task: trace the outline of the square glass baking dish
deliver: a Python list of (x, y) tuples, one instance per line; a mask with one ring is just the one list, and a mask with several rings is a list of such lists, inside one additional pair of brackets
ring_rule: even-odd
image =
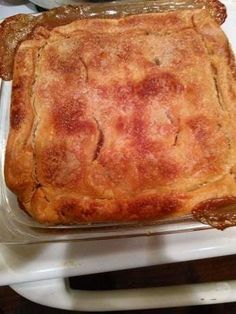
[[(1, 168), (0, 179), (0, 242), (5, 243), (24, 244), (28, 243), (47, 242), (72, 241), (102, 239), (119, 238), (159, 234), (165, 234), (208, 229), (210, 227), (195, 221), (189, 216), (185, 216), (180, 218), (166, 219), (142, 223), (141, 222), (117, 223), (107, 223), (81, 224), (64, 226), (52, 226), (40, 224), (36, 222), (23, 211), (19, 208), (16, 197), (6, 186), (4, 176), (4, 167), (5, 151), (9, 127), (9, 112), (11, 96), (11, 82), (1, 81), (0, 106), (0, 164)], [(104, 17), (116, 17), (131, 14), (154, 12), (161, 12), (169, 10), (198, 8), (204, 6), (197, 1), (193, 0), (179, 1), (160, 1), (145, 1), (127, 2), (108, 4), (84, 5), (81, 10), (81, 18)], [(229, 16), (224, 28), (233, 46), (236, 51), (236, 41), (233, 35), (236, 26), (236, 22)], [(236, 9), (236, 5), (227, 1), (228, 14), (232, 14)]]

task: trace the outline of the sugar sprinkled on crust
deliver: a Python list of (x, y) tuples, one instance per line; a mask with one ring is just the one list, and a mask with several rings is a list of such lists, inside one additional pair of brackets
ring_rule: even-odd
[[(234, 168), (236, 149), (234, 125), (236, 85), (232, 70), (234, 64), (227, 39), (216, 23), (204, 10), (193, 10), (161, 14), (139, 15), (116, 20), (83, 20), (53, 29), (46, 39), (26, 41), (20, 46), (16, 58), (13, 82), (21, 81), (26, 83), (19, 90), (13, 88), (12, 123), (7, 149), (6, 176), (8, 186), (17, 194), (20, 201), (28, 212), (40, 222), (67, 223), (103, 221), (158, 219), (162, 217), (182, 216), (190, 212), (201, 202), (218, 198), (236, 197), (236, 187), (234, 177)], [(25, 71), (19, 71), (23, 64)]]

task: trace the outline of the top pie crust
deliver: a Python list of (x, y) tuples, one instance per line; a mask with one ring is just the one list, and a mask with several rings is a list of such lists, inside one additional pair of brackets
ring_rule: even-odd
[(36, 31), (33, 39), (25, 41), (20, 45), (15, 58), (13, 81), (13, 93), (11, 109), (11, 127), (7, 146), (5, 170), (7, 184), (17, 195), (21, 206), (40, 222), (65, 223), (159, 219), (163, 217), (184, 216), (201, 204), (217, 199), (236, 198), (235, 170), (236, 142), (236, 129), (234, 123), (236, 116), (236, 80), (234, 59), (227, 39), (220, 27), (205, 10), (188, 10), (165, 13), (139, 15), (116, 19), (95, 19), (79, 20), (65, 26), (57, 27), (50, 31), (40, 26)]

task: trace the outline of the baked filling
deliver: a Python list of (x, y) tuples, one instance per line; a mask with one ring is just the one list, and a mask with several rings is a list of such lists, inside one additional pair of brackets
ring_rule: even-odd
[[(186, 215), (213, 204), (218, 211), (220, 205), (236, 204), (235, 164), (236, 144), (235, 116), (236, 88), (235, 62), (227, 39), (217, 23), (205, 10), (186, 10), (166, 13), (138, 15), (117, 19), (92, 19), (78, 20), (70, 24), (49, 30), (40, 26), (35, 33), (34, 38), (23, 42), (16, 53), (13, 76), (13, 93), (11, 109), (11, 127), (7, 146), (5, 172), (8, 187), (17, 194), (21, 206), (38, 221), (56, 224), (66, 224), (84, 222), (146, 220)], [(207, 222), (223, 229), (227, 224)]]

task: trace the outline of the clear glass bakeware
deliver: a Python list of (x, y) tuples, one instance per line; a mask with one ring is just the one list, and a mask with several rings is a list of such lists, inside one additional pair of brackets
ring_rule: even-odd
[[(0, 108), (0, 168), (1, 166), (0, 178), (0, 243), (6, 243), (23, 244), (30, 243), (89, 240), (119, 238), (158, 234), (165, 234), (201, 230), (210, 228), (200, 223), (193, 221), (190, 216), (180, 218), (168, 219), (143, 223), (138, 222), (122, 223), (104, 223), (82, 224), (63, 226), (52, 226), (40, 224), (36, 222), (23, 211), (19, 208), (16, 197), (6, 186), (4, 176), (4, 167), (5, 151), (9, 127), (9, 118), (11, 95), (11, 82), (1, 81)], [(178, 1), (148, 1), (125, 2), (113, 4), (97, 5), (84, 5), (81, 10), (81, 18), (102, 17), (114, 17), (140, 13), (161, 12), (169, 10), (199, 8), (199, 2), (194, 0)], [(236, 29), (236, 22), (227, 25), (228, 31), (228, 36), (233, 40), (233, 29)], [(236, 47), (235, 41), (233, 46)]]

